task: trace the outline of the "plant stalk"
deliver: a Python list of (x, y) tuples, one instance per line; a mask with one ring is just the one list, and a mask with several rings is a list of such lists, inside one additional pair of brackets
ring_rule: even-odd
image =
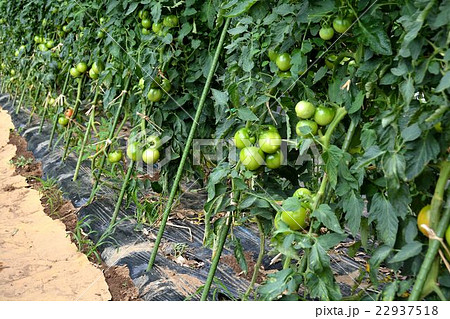
[[(71, 121), (76, 118), (80, 104), (81, 104), (81, 96), (82, 86), (84, 82), (84, 78), (80, 78), (82, 79), (78, 79), (78, 83), (77, 94), (72, 116), (70, 117), (70, 121)], [(69, 122), (69, 126), (67, 126), (68, 134), (65, 147), (64, 152), (62, 159), (63, 163), (66, 160), (69, 148), (70, 148), (70, 141), (72, 136), (73, 130), (73, 129), (69, 130), (69, 129), (71, 122)]]
[(108, 227), (108, 230), (112, 230), (117, 218), (126, 190), (129, 181), (135, 166), (135, 161), (131, 160), (130, 164), (128, 168), (127, 173), (123, 182), (119, 197), (116, 203), (115, 209)]
[(158, 233), (152, 253), (148, 264), (147, 271), (152, 269), (165, 228), (172, 206), (184, 168), (185, 163), (189, 153), (199, 121), (211, 84), (214, 73), (218, 63), (219, 58), (224, 42), (230, 22), (230, 18), (227, 18), (222, 31), (221, 35), (209, 72), (197, 109), (193, 123), (180, 161), (174, 183), (172, 186), (168, 201), (165, 208)]
[(259, 218), (257, 217), (256, 216), (256, 220), (258, 227), (260, 238), (260, 245), (259, 254), (256, 262), (254, 266), (254, 269), (251, 281), (249, 286), (246, 292), (243, 297), (244, 300), (247, 300), (249, 295), (252, 290), (258, 276), (260, 267), (264, 256), (265, 248), (265, 236), (263, 226)]
[[(48, 147), (49, 150), (51, 148), (54, 137), (54, 135), (56, 131), (59, 116), (58, 111), (59, 107), (56, 111), (55, 117), (54, 117), (52, 129)], [(66, 77), (63, 88), (61, 94), (61, 95), (65, 95), (67, 87), (68, 81), (70, 74), (71, 73), (67, 72)]]

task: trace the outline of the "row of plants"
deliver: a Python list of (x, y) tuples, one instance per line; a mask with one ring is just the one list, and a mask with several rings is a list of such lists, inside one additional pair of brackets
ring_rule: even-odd
[[(79, 158), (73, 179), (77, 179), (82, 161), (90, 160), (94, 182), (89, 202), (94, 200), (100, 186), (117, 190), (117, 202), (108, 233), (113, 233), (121, 205), (136, 205), (136, 220), (144, 225), (159, 221), (159, 230), (147, 270), (152, 269), (166, 224), (176, 198), (182, 201), (181, 180), (189, 180), (201, 184), (209, 194), (201, 215), (205, 223), (204, 245), (213, 249), (210, 271), (201, 299), (206, 300), (224, 245), (230, 245), (244, 273), (249, 271), (242, 245), (231, 229), (238, 226), (259, 230), (260, 247), (250, 284), (242, 299), (283, 300), (325, 299), (384, 300), (450, 300), (449, 250), (450, 230), (449, 175), (449, 118), (450, 68), (448, 1), (409, 1), (327, 0), (318, 2), (285, 0), (169, 1), (142, 0), (100, 1), (17, 0), (0, 2), (1, 90), (12, 95), (17, 113), (27, 111), (41, 118), (40, 131), (46, 121), (52, 128), (49, 145), (64, 144), (64, 161), (71, 152)], [(332, 269), (334, 247), (345, 244), (350, 258), (360, 251), (367, 257), (350, 295), (344, 297)], [(254, 286), (263, 257), (268, 254), (281, 261), (280, 270), (268, 276), (258, 290)], [(192, 147), (194, 139), (213, 141), (195, 154)], [(160, 194), (158, 201), (147, 196), (150, 190)], [(383, 276), (380, 267), (389, 267), (391, 276)], [(270, 242), (270, 252), (265, 249), (265, 242)]]

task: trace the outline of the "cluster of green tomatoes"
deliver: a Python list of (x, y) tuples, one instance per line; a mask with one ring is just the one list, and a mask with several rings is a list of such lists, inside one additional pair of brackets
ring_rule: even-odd
[[(84, 74), (86, 71), (87, 73), (88, 65), (84, 62), (79, 62), (73, 67), (69, 70), (70, 74), (75, 78), (77, 78)], [(89, 75), (93, 80), (98, 79), (100, 73), (104, 70), (104, 66), (103, 62), (99, 61), (95, 61), (97, 62), (94, 62), (89, 70)]]
[(139, 161), (142, 159), (145, 163), (150, 165), (155, 163), (159, 160), (160, 156), (159, 148), (161, 147), (161, 142), (160, 138), (156, 135), (152, 135), (146, 138), (145, 146), (138, 142), (133, 142), (128, 145), (126, 153), (129, 158), (134, 161)]
[(178, 24), (178, 17), (174, 15), (169, 15), (165, 17), (162, 22), (154, 22), (152, 23), (149, 17), (149, 12), (146, 10), (140, 10), (138, 14), (139, 19), (141, 19), (142, 33), (144, 35), (150, 35), (150, 28), (156, 35), (162, 36), (167, 35), (168, 29), (176, 27)]
[[(55, 46), (55, 42), (52, 40), (51, 39), (47, 40), (44, 37), (37, 35), (35, 36), (34, 37), (34, 41), (36, 44), (39, 51), (43, 52), (47, 51)], [(23, 45), (21, 48), (25, 49), (25, 47)], [(17, 57), (19, 55), (17, 51), (16, 54)]]
[[(240, 151), (239, 157), (241, 164), (249, 170), (255, 170), (261, 167), (264, 163), (268, 168), (273, 169), (280, 167), (283, 162), (284, 157), (280, 149), (282, 139), (277, 129), (272, 125), (265, 125), (259, 133), (258, 138), (246, 127), (238, 129), (234, 136), (234, 141), (236, 146)], [(255, 146), (256, 141), (258, 146)]]
[(316, 107), (310, 102), (306, 101), (301, 101), (296, 104), (295, 109), (297, 117), (300, 119), (296, 126), (296, 132), (298, 136), (303, 137), (311, 137), (317, 134), (319, 126), (325, 126), (331, 123), (335, 115), (335, 110), (332, 108), (324, 106), (320, 106)]

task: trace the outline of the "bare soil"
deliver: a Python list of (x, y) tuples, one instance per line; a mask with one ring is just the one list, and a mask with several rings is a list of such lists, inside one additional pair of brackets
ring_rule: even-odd
[[(129, 269), (125, 266), (117, 266), (109, 267), (100, 260), (99, 261), (93, 253), (87, 258), (102, 270), (107, 284), (112, 297), (112, 301), (123, 301), (140, 300), (138, 296), (139, 292), (132, 281), (129, 275)], [(45, 213), (53, 219), (57, 219), (64, 223), (66, 230), (71, 236), (71, 241), (77, 245), (78, 243), (75, 238), (74, 234), (77, 224), (77, 210), (69, 200), (64, 200), (59, 192), (59, 188), (45, 190), (41, 200)], [(15, 145), (17, 149), (16, 154), (12, 160), (12, 163), (29, 160), (30, 164), (23, 166), (19, 166), (15, 165), (15, 174), (23, 176), (27, 178), (27, 182), (35, 189), (42, 192), (42, 185), (39, 180), (42, 176), (42, 167), (40, 162), (36, 162), (32, 153), (27, 150), (27, 141), (15, 131), (10, 131), (9, 144)], [(13, 185), (9, 185), (2, 190), (7, 192), (15, 189)], [(88, 246), (84, 245), (81, 249), (84, 254), (88, 250)]]

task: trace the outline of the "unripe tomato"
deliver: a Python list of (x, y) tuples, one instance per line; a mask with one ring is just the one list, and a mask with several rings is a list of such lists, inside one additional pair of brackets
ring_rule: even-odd
[(139, 83), (139, 88), (142, 90), (144, 90), (145, 84), (145, 80), (144, 78), (140, 78)]
[(77, 71), (81, 74), (86, 72), (88, 67), (86, 63), (84, 62), (79, 62), (76, 66)]
[(141, 23), (142, 27), (146, 29), (150, 29), (150, 28), (152, 25), (151, 21), (149, 20), (151, 19), (143, 19)]
[(234, 140), (235, 144), (238, 149), (242, 149), (247, 146), (251, 146), (253, 144), (250, 140), (250, 135), (248, 129), (244, 127), (244, 128), (237, 130), (234, 136)]
[(150, 89), (147, 96), (148, 99), (153, 102), (157, 102), (161, 100), (162, 96), (162, 92), (161, 89), (154, 88), (156, 89)]
[(98, 79), (99, 78), (99, 74), (95, 72), (93, 68), (92, 67), (89, 71), (89, 77), (94, 80)]
[(320, 38), (327, 41), (332, 39), (334, 35), (334, 29), (331, 27), (323, 27), (319, 30), (319, 34)]
[(314, 115), (314, 121), (319, 125), (323, 126), (327, 125), (332, 122), (333, 119), (335, 115), (335, 109), (322, 106), (318, 106), (320, 107), (317, 107), (315, 112)]
[(116, 150), (111, 152), (108, 154), (108, 161), (111, 163), (116, 163), (120, 161), (122, 159), (123, 155), (122, 151), (120, 150)]
[(99, 74), (104, 70), (104, 66), (103, 62), (99, 61), (95, 62), (94, 62), (91, 68), (95, 73)]
[(282, 53), (281, 55), (280, 53), (276, 59), (276, 64), (281, 71), (286, 71), (290, 69), (291, 65), (291, 58), (289, 54), (287, 53)]
[(163, 21), (163, 25), (169, 28), (172, 28), (177, 26), (178, 24), (178, 17), (174, 15), (168, 15), (170, 16), (166, 16)]
[(73, 112), (74, 112), (72, 108), (68, 108), (65, 112), (64, 114), (66, 118), (71, 118), (73, 114)]
[(161, 83), (161, 89), (166, 93), (170, 92), (172, 85), (171, 87), (171, 82), (167, 79), (164, 78)]
[(68, 125), (69, 121), (69, 119), (64, 116), (60, 116), (58, 119), (58, 123), (62, 126), (64, 127)]
[(45, 44), (48, 49), (50, 49), (54, 47), (55, 45), (54, 41), (52, 40), (48, 40)]
[(71, 76), (75, 77), (75, 78), (80, 76), (81, 75), (79, 71), (74, 67), (71, 67), (69, 73), (70, 71)]
[(445, 238), (448, 246), (449, 244), (450, 246), (450, 224), (447, 229), (445, 234)]
[(351, 25), (351, 21), (349, 19), (341, 17), (338, 17), (333, 20), (333, 27), (335, 31), (339, 33), (343, 33), (346, 32)]
[(48, 104), (52, 106), (56, 103), (56, 100), (52, 97), (48, 100)]
[(275, 62), (279, 54), (273, 49), (269, 49), (268, 52), (268, 56), (270, 60), (270, 61)]
[(281, 214), (281, 220), (285, 223), (293, 230), (303, 230), (307, 227), (308, 223), (307, 219), (309, 210), (302, 206), (297, 210), (295, 211), (283, 211)]
[(38, 45), (38, 47), (39, 51), (44, 52), (46, 52), (48, 49), (46, 45), (42, 43)]
[(66, 25), (64, 25), (62, 29), (65, 33), (66, 33), (70, 32), (70, 30), (68, 26)]
[(149, 12), (146, 10), (143, 9), (138, 12), (138, 16), (141, 20), (146, 19), (149, 17)]
[(311, 103), (307, 101), (301, 101), (296, 104), (295, 109), (296, 113), (298, 117), (304, 119), (308, 119), (314, 116), (315, 110), (316, 110), (315, 106)]
[(161, 141), (160, 138), (156, 135), (152, 135), (148, 137), (146, 141), (148, 145), (148, 148), (157, 149), (159, 149), (161, 145)]
[(34, 42), (39, 43), (40, 39), (41, 38), (37, 35), (35, 35), (34, 38)]
[(134, 142), (130, 144), (129, 144), (127, 148), (127, 155), (131, 160), (136, 161), (140, 160), (142, 156), (142, 152), (138, 143), (139, 142)]
[(97, 38), (102, 39), (105, 37), (105, 32), (104, 32), (100, 30), (100, 31), (97, 32)]
[[(318, 130), (318, 126), (316, 122), (309, 120), (301, 120), (297, 123), (296, 128), (296, 132), (298, 136), (305, 137), (310, 137), (316, 135)], [(309, 127), (311, 131), (309, 132), (311, 133), (303, 133), (300, 128), (302, 127)]]
[(142, 34), (145, 35), (149, 35), (151, 33), (149, 29), (143, 28), (142, 29)]
[(15, 76), (16, 73), (14, 69), (11, 69), (10, 71), (10, 75), (13, 76)]
[(160, 22), (154, 22), (152, 25), (152, 31), (157, 34), (160, 32), (163, 26), (164, 25)]
[(428, 237), (428, 233), (426, 229), (420, 225), (425, 225), (429, 227), (430, 225), (430, 219), (431, 205), (425, 205), (420, 211), (417, 217), (417, 222), (418, 228), (424, 235)]
[(259, 135), (258, 142), (260, 149), (264, 152), (269, 154), (274, 153), (280, 148), (282, 140), (280, 135), (278, 131), (268, 130), (269, 131), (264, 131)]
[(18, 57), (20, 53), (19, 50), (16, 49), (14, 54), (16, 58), (17, 57)]
[(106, 21), (107, 20), (103, 17), (101, 17), (99, 21), (100, 24), (104, 24)]
[(158, 150), (154, 148), (148, 148), (143, 152), (142, 157), (143, 161), (147, 164), (153, 164), (157, 162), (160, 156), (160, 154)]
[(283, 162), (284, 158), (282, 153), (281, 150), (277, 150), (276, 152), (272, 154), (268, 154), (265, 159), (266, 165), (268, 168), (272, 169), (276, 169), (280, 167)]
[(300, 199), (307, 197), (310, 197), (312, 194), (310, 190), (306, 188), (299, 188), (294, 192), (293, 197), (296, 197)]
[(239, 157), (242, 164), (249, 170), (255, 170), (259, 168), (264, 162), (264, 153), (260, 148), (252, 146), (248, 146), (250, 147), (244, 147), (240, 152), (240, 153)]

